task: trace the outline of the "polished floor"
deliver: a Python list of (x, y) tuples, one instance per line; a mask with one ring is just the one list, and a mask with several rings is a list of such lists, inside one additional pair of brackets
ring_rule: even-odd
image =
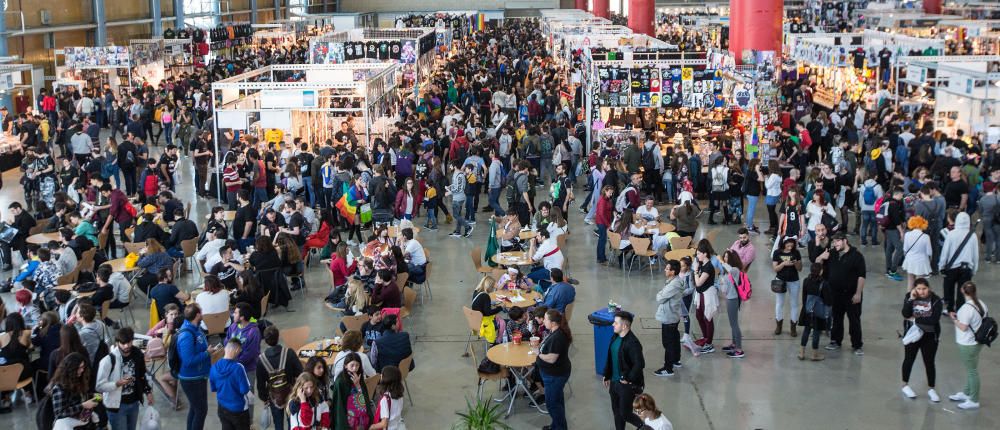
[[(865, 356), (859, 357), (846, 350), (827, 354), (825, 362), (797, 361), (798, 340), (786, 334), (774, 337), (774, 297), (767, 288), (773, 273), (767, 264), (755, 263), (750, 272), (756, 294), (740, 311), (746, 357), (740, 360), (728, 359), (721, 351), (696, 358), (684, 351), (683, 366), (673, 378), (658, 378), (651, 373), (663, 362), (659, 326), (654, 317), (654, 294), (663, 284), (662, 271), (634, 270), (629, 276), (617, 269), (594, 265), (596, 239), (577, 211), (571, 214), (572, 233), (566, 249), (574, 277), (578, 280), (571, 352), (573, 372), (566, 395), (570, 429), (612, 429), (609, 398), (594, 370), (593, 334), (585, 315), (613, 300), (637, 315), (635, 330), (644, 345), (646, 388), (677, 429), (911, 429), (1000, 428), (1000, 385), (1000, 358), (994, 350), (984, 349), (979, 364), (983, 383), (980, 411), (962, 411), (945, 397), (963, 388), (966, 374), (959, 361), (951, 322), (942, 321), (944, 332), (937, 357), (938, 391), (945, 400), (937, 405), (927, 401), (924, 371), (919, 359), (910, 382), (919, 396), (915, 401), (903, 398), (899, 389), (903, 349), (896, 333), (901, 329), (900, 309), (906, 287), (885, 277), (882, 248), (862, 248), (869, 267), (863, 314)], [(418, 305), (405, 327), (414, 343), (416, 368), (407, 380), (414, 404), (405, 406), (404, 417), (409, 429), (449, 429), (476, 390), (475, 363), (462, 356), (468, 330), (460, 307), (469, 305), (476, 278), (468, 251), (487, 242), (488, 217), (477, 213), (479, 223), (470, 239), (449, 238), (447, 227), (420, 235), (420, 240), (429, 248), (433, 265), (431, 280), (434, 299)], [(340, 317), (322, 305), (330, 279), (321, 265), (308, 270), (306, 299), (295, 293), (293, 312), (275, 311), (267, 317), (280, 327), (311, 326), (313, 337), (330, 337)], [(985, 303), (1000, 310), (1000, 294), (995, 287), (1000, 277), (1000, 265), (984, 264), (976, 277)], [(531, 410), (520, 398), (507, 422), (514, 429), (537, 429), (549, 423), (548, 417)], [(34, 408), (19, 403), (12, 414), (0, 415), (0, 428), (34, 429)], [(191, 202), (200, 221), (214, 203), (192, 197), (190, 163), (184, 162), (180, 197)], [(17, 170), (4, 173), (5, 186), (0, 192), (0, 208), (22, 198)], [(735, 239), (735, 226), (713, 226), (699, 231), (698, 236), (716, 232), (715, 249), (724, 249)], [(183, 428), (186, 410), (175, 412), (160, 408), (164, 428)], [(727, 345), (730, 331), (724, 309), (717, 317), (717, 346)], [(219, 427), (213, 395), (206, 428)], [(198, 285), (197, 275), (185, 275), (178, 284), (189, 289)], [(138, 328), (144, 331), (147, 312), (137, 309)], [(763, 237), (752, 239), (759, 250), (770, 248)], [(757, 214), (758, 225), (767, 224), (763, 207)], [(496, 394), (496, 384), (487, 384), (485, 396)], [(162, 405), (166, 400), (158, 391), (156, 401)], [(767, 258), (766, 252), (758, 252), (758, 262)], [(941, 277), (931, 282), (940, 291)], [(2, 298), (12, 304), (10, 293)]]

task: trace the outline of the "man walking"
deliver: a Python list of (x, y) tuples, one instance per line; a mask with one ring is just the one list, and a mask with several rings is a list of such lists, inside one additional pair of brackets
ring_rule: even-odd
[(664, 365), (653, 373), (658, 376), (665, 377), (674, 375), (673, 367), (681, 360), (680, 337), (678, 327), (682, 314), (684, 286), (681, 280), (677, 275), (680, 270), (680, 263), (676, 260), (670, 260), (665, 263), (664, 273), (666, 277), (666, 284), (656, 295), (657, 309), (655, 317), (661, 324), (661, 339), (664, 349)]
[(829, 261), (829, 272), (825, 275), (833, 291), (831, 341), (826, 350), (839, 350), (844, 336), (844, 324), (843, 319), (846, 313), (849, 324), (850, 338), (854, 354), (860, 356), (864, 355), (863, 348), (861, 322), (862, 297), (865, 284), (866, 268), (864, 256), (848, 243), (845, 233), (839, 232), (833, 236), (833, 251)]
[(221, 430), (242, 430), (249, 429), (252, 421), (252, 414), (250, 408), (252, 401), (249, 397), (251, 384), (247, 376), (247, 372), (237, 359), (241, 351), (241, 342), (235, 338), (231, 338), (227, 341), (224, 351), (224, 357), (212, 366), (209, 379), (212, 391), (217, 393), (218, 408), (217, 412), (221, 423)]
[(496, 150), (490, 150), (491, 162), (488, 169), (489, 195), (488, 200), (490, 209), (492, 208), (496, 217), (502, 217), (506, 215), (505, 211), (501, 207), (499, 201), (500, 194), (502, 190), (504, 175), (503, 164)]
[(184, 307), (184, 321), (178, 332), (175, 342), (181, 365), (179, 369), (171, 369), (189, 401), (189, 407), (186, 423), (186, 430), (202, 430), (207, 413), (208, 402), (207, 397), (207, 385), (211, 364), (211, 353), (217, 350), (218, 346), (209, 347), (205, 336), (200, 329), (202, 314), (200, 307), (196, 304), (191, 304)]
[(616, 430), (624, 430), (626, 422), (634, 425), (638, 428), (643, 427), (643, 421), (633, 412), (632, 405), (635, 396), (643, 391), (644, 383), (643, 375), (644, 361), (641, 343), (631, 330), (634, 317), (630, 312), (620, 311), (614, 317), (613, 329), (615, 334), (609, 346), (608, 355), (603, 373), (603, 382), (605, 387), (609, 389), (615, 426)]
[(890, 194), (891, 198), (884, 203), (888, 205), (888, 220), (884, 227), (885, 247), (886, 276), (895, 281), (901, 281), (903, 277), (896, 272), (904, 257), (904, 252), (902, 238), (905, 232), (903, 225), (905, 221), (902, 198), (903, 194), (902, 189), (897, 187), (892, 189)]

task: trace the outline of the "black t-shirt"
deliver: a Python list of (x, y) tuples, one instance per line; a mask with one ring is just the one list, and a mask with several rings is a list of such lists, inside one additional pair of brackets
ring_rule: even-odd
[(234, 239), (238, 240), (243, 238), (244, 233), (247, 221), (251, 223), (247, 236), (249, 238), (255, 237), (254, 228), (256, 222), (255, 211), (251, 205), (247, 205), (239, 208), (236, 212), (232, 226), (233, 234)]
[(695, 281), (695, 286), (697, 291), (701, 293), (705, 291), (710, 287), (714, 286), (715, 268), (710, 261), (700, 265), (699, 269), (695, 273), (695, 279), (700, 278), (703, 273), (707, 273), (709, 275), (705, 283), (700, 286)]
[(946, 203), (948, 207), (959, 207), (961, 203), (961, 198), (963, 194), (968, 194), (969, 190), (968, 185), (962, 180), (950, 182), (944, 187), (944, 195)]
[(827, 274), (827, 278), (833, 291), (841, 298), (849, 298), (854, 295), (857, 289), (857, 279), (866, 277), (866, 264), (863, 255), (852, 246), (846, 253), (833, 252), (830, 259), (830, 269)]
[(293, 236), (293, 238), (298, 246), (302, 246), (305, 242), (305, 224), (306, 224), (304, 216), (300, 212), (295, 212), (290, 216), (288, 223), (288, 228), (291, 229), (299, 228), (299, 235)]
[(570, 343), (564, 333), (560, 330), (555, 330), (546, 337), (541, 343), (539, 353), (546, 354), (554, 353), (559, 355), (554, 363), (549, 363), (536, 357), (536, 365), (541, 370), (550, 375), (561, 376), (569, 375), (571, 372), (571, 363), (568, 357), (568, 350)]
[(853, 57), (853, 66), (856, 68), (863, 68), (866, 56), (866, 54), (863, 48), (858, 48), (852, 53)]
[(389, 59), (389, 42), (383, 41), (378, 43), (378, 59), (383, 60)]
[(237, 289), (237, 284), (236, 277), (237, 273), (236, 269), (221, 261), (213, 266), (210, 271), (211, 274), (217, 276), (224, 287), (228, 290)]
[(401, 59), (401, 42), (397, 41), (389, 42), (389, 59)]
[[(779, 249), (775, 251), (772, 257), (772, 261), (778, 263), (788, 261), (801, 261), (801, 256), (798, 250), (793, 248), (790, 252), (785, 252), (782, 245), (779, 244)], [(798, 270), (793, 266), (787, 266), (777, 271), (777, 278), (787, 282), (799, 281)]]
[(890, 60), (893, 54), (887, 49), (883, 48), (878, 54), (880, 68), (886, 69), (886, 68), (890, 67)]
[(798, 236), (800, 232), (800, 222), (799, 218), (801, 215), (801, 208), (798, 204), (790, 206), (786, 206), (783, 211), (783, 213), (786, 217), (786, 221), (785, 236)]
[(365, 57), (367, 58), (378, 59), (378, 42), (365, 42), (365, 50), (366, 54)]

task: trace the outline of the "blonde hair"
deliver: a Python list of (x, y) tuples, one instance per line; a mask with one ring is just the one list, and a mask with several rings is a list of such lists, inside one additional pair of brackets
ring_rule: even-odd
[(313, 392), (308, 399), (311, 403), (320, 403), (319, 388), (319, 382), (315, 376), (311, 372), (303, 371), (296, 379), (288, 398), (288, 403), (286, 406), (286, 411), (289, 416), (293, 416), (290, 409), (291, 402), (298, 399), (298, 392), (305, 384), (310, 383), (314, 386)]
[(352, 277), (348, 282), (348, 287), (346, 293), (345, 301), (351, 306), (360, 305), (363, 307), (368, 301), (368, 295), (364, 288), (364, 284), (362, 281)]
[(488, 293), (492, 292), (493, 288), (495, 284), (495, 280), (490, 276), (484, 276), (479, 282), (476, 287), (474, 291), (477, 292), (481, 292)]
[(652, 413), (653, 418), (657, 418), (661, 416), (662, 412), (656, 408), (655, 400), (648, 393), (643, 393), (635, 397), (632, 405), (633, 409), (642, 410), (648, 411)]

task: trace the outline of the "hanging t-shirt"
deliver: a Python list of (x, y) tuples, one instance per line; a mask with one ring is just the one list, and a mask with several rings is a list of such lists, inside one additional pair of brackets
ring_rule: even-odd
[(866, 56), (864, 49), (859, 47), (853, 53), (853, 64), (854, 68), (863, 68)]
[(345, 51), (345, 60), (348, 61), (353, 60), (358, 58), (357, 54), (355, 50), (355, 45), (352, 43), (344, 43)]
[(397, 41), (389, 42), (390, 51), (389, 58), (397, 60), (401, 59), (401, 42)]
[(365, 42), (365, 46), (366, 58), (377, 59), (378, 57), (378, 49), (377, 42)]
[(186, 39), (190, 37), (189, 31), (185, 29), (181, 29), (176, 34), (178, 39)]
[(892, 57), (892, 52), (884, 47), (878, 54), (880, 68), (886, 69), (890, 67), (890, 61)]
[(174, 39), (176, 35), (173, 29), (168, 29), (164, 31), (163, 36), (164, 39)]
[(365, 48), (365, 42), (357, 42), (347, 43), (354, 46), (355, 55), (355, 59), (361, 59), (366, 58)]
[(389, 59), (389, 42), (383, 41), (378, 43), (378, 59), (383, 60)]

